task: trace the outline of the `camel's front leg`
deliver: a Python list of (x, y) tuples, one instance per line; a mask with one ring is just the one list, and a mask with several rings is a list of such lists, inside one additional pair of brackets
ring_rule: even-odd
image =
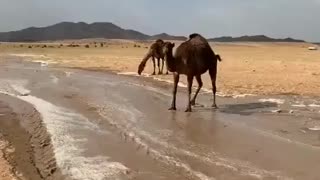
[(163, 74), (164, 64), (164, 62), (165, 64), (164, 59), (159, 59), (162, 60), (161, 69), (161, 74)]
[(162, 60), (164, 65), (165, 62), (166, 64), (167, 71), (166, 74), (169, 74), (168, 65), (168, 61), (164, 59)]
[(152, 59), (154, 70), (152, 74), (153, 75), (155, 75), (156, 63), (154, 57), (152, 57)]
[(191, 101), (191, 105), (195, 105), (196, 104), (196, 100), (197, 96), (203, 85), (203, 83), (201, 79), (201, 75), (198, 75), (197, 74), (196, 79), (198, 83), (198, 89), (197, 89), (195, 94)]
[(177, 88), (179, 80), (179, 75), (178, 73), (174, 73), (173, 75), (174, 79), (174, 84), (173, 93), (172, 91), (173, 96), (171, 106), (169, 109), (170, 110), (176, 110), (176, 98)]
[(186, 109), (185, 112), (190, 112), (192, 111), (191, 106), (191, 97), (192, 89), (193, 77), (191, 74), (189, 77), (189, 74), (187, 78), (188, 84), (188, 104)]
[(212, 83), (212, 88), (213, 98), (213, 102), (212, 107), (214, 108), (218, 108), (216, 104), (216, 88), (217, 90), (216, 85), (216, 83), (217, 69), (218, 68), (214, 67), (210, 69), (209, 68), (209, 73)]
[(158, 74), (162, 74), (162, 70), (160, 69), (161, 65), (161, 63), (160, 58), (157, 58), (158, 66)]

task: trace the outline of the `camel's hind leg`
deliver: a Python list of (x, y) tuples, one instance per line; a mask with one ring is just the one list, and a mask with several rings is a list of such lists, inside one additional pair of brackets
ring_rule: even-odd
[(198, 87), (194, 96), (191, 101), (191, 105), (195, 105), (196, 103), (195, 104), (197, 96), (203, 85), (202, 78), (201, 80), (201, 75), (197, 75), (196, 78), (196, 79), (198, 83)]
[(171, 106), (169, 109), (170, 110), (176, 110), (176, 98), (177, 88), (179, 81), (179, 74), (177, 73), (175, 73), (173, 74), (174, 78), (174, 84), (173, 93), (172, 91), (173, 96)]
[(161, 74), (163, 74), (164, 64), (165, 63), (164, 59), (159, 59), (162, 60), (161, 70)]
[(188, 75), (187, 79), (188, 83), (188, 104), (186, 109), (185, 112), (190, 112), (192, 111), (191, 106), (191, 98), (192, 88), (193, 80), (194, 76), (192, 75)]
[(162, 72), (160, 68), (161, 67), (161, 63), (160, 58), (157, 58), (158, 68), (158, 74), (162, 74)]
[(162, 70), (163, 72), (164, 64), (166, 64), (166, 74), (168, 75), (169, 74), (168, 71), (168, 67), (167, 63), (163, 57), (162, 61), (163, 63)]
[(154, 70), (152, 74), (153, 75), (155, 75), (156, 64), (155, 59), (156, 58), (152, 57), (153, 67), (154, 65)]
[(209, 73), (212, 83), (213, 100), (213, 102), (212, 107), (217, 108), (216, 101), (216, 88), (217, 90), (216, 85), (216, 80), (217, 72), (217, 68), (216, 66), (214, 67), (209, 69)]

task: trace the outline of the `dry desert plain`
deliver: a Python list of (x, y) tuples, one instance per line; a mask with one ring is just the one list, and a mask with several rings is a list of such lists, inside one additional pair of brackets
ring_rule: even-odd
[[(292, 94), (312, 96), (318, 96), (320, 92), (320, 51), (311, 51), (307, 48), (314, 45), (306, 43), (211, 43), (214, 51), (222, 56), (223, 60), (218, 66), (218, 78), (217, 83), (219, 92), (225, 94), (231, 95), (240, 94), (261, 94), (266, 95), (273, 94)], [(69, 41), (53, 42), (29, 43), (2, 43), (0, 46), (0, 56), (15, 55), (31, 61), (44, 61), (65, 67), (82, 68), (96, 70), (110, 70), (118, 72), (129, 72), (136, 73), (138, 65), (150, 46), (151, 41), (142, 42), (138, 42), (126, 40), (115, 40), (92, 39), (88, 40)], [(205, 88), (211, 88), (208, 74), (203, 76)], [(150, 59), (144, 73), (151, 74), (153, 65)], [(172, 80), (171, 75), (159, 75), (157, 79)], [(71, 44), (76, 44), (81, 47), (67, 47)], [(89, 44), (89, 49), (84, 46)], [(181, 81), (186, 82), (185, 77)], [(176, 42), (176, 46), (180, 43), (181, 42)], [(102, 41), (103, 47), (100, 46)]]

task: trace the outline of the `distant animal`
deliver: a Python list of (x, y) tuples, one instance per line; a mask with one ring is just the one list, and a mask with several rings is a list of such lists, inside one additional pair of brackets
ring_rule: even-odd
[[(183, 74), (187, 76), (188, 86), (188, 104), (185, 112), (192, 112), (191, 105), (195, 105), (196, 99), (199, 92), (203, 84), (201, 77), (202, 73), (203, 74), (209, 70), (209, 74), (211, 78), (212, 85), (213, 101), (212, 107), (217, 108), (216, 101), (216, 86), (217, 66), (217, 62), (222, 60), (220, 56), (215, 54), (211, 48), (207, 40), (199, 34), (194, 33), (190, 35), (188, 40), (182, 43), (176, 50), (174, 56), (173, 53), (174, 43), (166, 42), (163, 47), (164, 58), (167, 64), (169, 71), (173, 73), (174, 80), (173, 95), (171, 106), (169, 110), (176, 110), (176, 98), (177, 88), (179, 80), (180, 74)], [(191, 100), (192, 85), (194, 77), (195, 77), (198, 83), (198, 87), (194, 96)]]
[[(138, 74), (141, 75), (141, 74), (144, 69), (147, 62), (151, 57), (152, 59), (154, 69), (152, 75), (155, 75), (156, 68), (156, 64), (155, 59), (157, 59), (158, 70), (158, 74), (163, 74), (163, 71), (165, 62), (164, 58), (163, 49), (164, 41), (160, 39), (158, 39), (153, 43), (149, 49), (149, 50), (146, 55), (145, 55), (138, 68)], [(160, 61), (162, 58), (162, 65), (160, 70)], [(166, 74), (168, 74), (168, 66), (167, 69)]]

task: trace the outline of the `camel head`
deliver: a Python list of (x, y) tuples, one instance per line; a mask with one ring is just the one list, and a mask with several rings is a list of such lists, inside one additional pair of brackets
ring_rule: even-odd
[(174, 43), (169, 42), (165, 42), (162, 49), (163, 51), (164, 59), (167, 65), (167, 67), (170, 72), (174, 72), (176, 68), (175, 66), (173, 54), (173, 49), (175, 45)]
[(141, 62), (138, 68), (138, 73), (140, 76), (145, 67), (146, 63), (145, 62)]
[(174, 43), (169, 42), (165, 42), (163, 46), (163, 53), (166, 57), (168, 54), (172, 55), (173, 49), (175, 45)]

